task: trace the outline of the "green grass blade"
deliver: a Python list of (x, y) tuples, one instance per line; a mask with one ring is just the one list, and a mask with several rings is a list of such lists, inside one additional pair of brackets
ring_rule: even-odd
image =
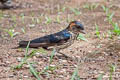
[(26, 64), (26, 60), (29, 58), (27, 57), (29, 48), (30, 41), (29, 41), (27, 46), (26, 49), (25, 56), (22, 60), (20, 64), (15, 67), (15, 69), (18, 69), (22, 67), (25, 62)]
[(116, 67), (115, 65), (110, 65), (110, 75), (109, 80), (113, 80), (112, 79), (113, 76), (112, 76), (115, 71)]
[(75, 79), (78, 74), (78, 69), (77, 67), (74, 71), (70, 80), (75, 80)]
[(29, 48), (30, 42), (29, 40), (27, 47), (26, 48), (25, 58), (26, 56), (27, 58)]
[(99, 29), (97, 24), (95, 22), (96, 30), (96, 34), (98, 38), (100, 38), (100, 34)]
[(114, 23), (113, 21), (112, 26), (114, 27), (113, 31), (116, 35), (120, 35), (120, 29), (118, 25), (118, 23)]
[(29, 62), (27, 62), (30, 68), (30, 72), (38, 79), (36, 80), (41, 80), (38, 75), (37, 73), (38, 73)]
[(74, 8), (70, 8), (71, 11), (76, 15), (80, 15), (82, 13), (78, 10), (80, 9)]
[(99, 74), (101, 75), (96, 79), (98, 80), (102, 80), (103, 76), (103, 74)]
[(50, 64), (51, 64), (56, 51), (54, 48), (50, 57)]
[(79, 34), (77, 38), (79, 40), (87, 41), (88, 43), (88, 40), (83, 36), (85, 35)]

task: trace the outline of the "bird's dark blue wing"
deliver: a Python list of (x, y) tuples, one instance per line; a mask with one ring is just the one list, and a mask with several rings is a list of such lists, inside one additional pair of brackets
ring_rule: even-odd
[(62, 41), (65, 41), (69, 39), (71, 35), (68, 31), (69, 30), (65, 30), (61, 31), (57, 33), (52, 34), (38, 38), (31, 41), (31, 43), (58, 43)]

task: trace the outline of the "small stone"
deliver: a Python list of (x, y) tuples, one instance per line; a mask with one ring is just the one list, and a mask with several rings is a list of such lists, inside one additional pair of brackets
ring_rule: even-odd
[(76, 55), (75, 57), (79, 59), (82, 57)]
[(66, 72), (66, 69), (61, 69), (60, 73), (61, 71), (61, 73)]
[(19, 56), (17, 59), (18, 62), (21, 62), (22, 60), (21, 56), (20, 58)]
[(118, 39), (120, 39), (120, 36), (118, 36)]
[(37, 59), (36, 56), (33, 56), (33, 59)]
[(29, 65), (25, 65), (26, 68), (29, 68)]
[(55, 67), (57, 65), (50, 65), (51, 67)]
[(79, 67), (76, 65), (74, 65), (74, 67)]
[(37, 65), (36, 64), (32, 64), (33, 67), (36, 68), (37, 68)]
[(34, 25), (36, 24), (29, 24), (29, 28), (30, 26), (31, 28), (36, 26)]
[(93, 51), (88, 51), (90, 53)]
[(9, 75), (9, 79), (10, 78), (14, 77), (14, 75)]
[(28, 76), (23, 76), (24, 78), (28, 78)]
[(9, 64), (11, 62), (7, 61), (5, 62)]
[(58, 77), (62, 78), (65, 76), (61, 75)]
[(37, 52), (34, 54), (38, 55), (41, 54)]
[(66, 60), (61, 60), (62, 63), (66, 63), (68, 61)]
[(99, 71), (100, 74), (103, 74), (105, 72), (103, 71)]

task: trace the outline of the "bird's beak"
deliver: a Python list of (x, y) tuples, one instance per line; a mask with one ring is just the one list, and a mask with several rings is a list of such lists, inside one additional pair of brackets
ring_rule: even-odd
[(85, 34), (87, 33), (83, 30), (80, 30), (81, 33)]

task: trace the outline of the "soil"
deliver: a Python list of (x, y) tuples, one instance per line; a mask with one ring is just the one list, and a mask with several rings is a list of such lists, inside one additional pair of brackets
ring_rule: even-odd
[[(14, 4), (20, 6), (20, 8), (7, 10), (0, 10), (0, 80), (37, 80), (30, 72), (28, 64), (24, 64), (22, 68), (18, 69), (13, 69), (13, 67), (19, 64), (20, 64), (20, 60), (24, 58), (25, 53), (25, 49), (19, 50), (21, 49), (13, 49), (13, 48), (18, 46), (19, 41), (24, 40), (29, 40), (49, 34), (57, 32), (67, 27), (70, 21), (75, 20), (79, 20), (84, 26), (87, 34), (84, 35), (85, 37), (88, 41), (76, 40), (73, 45), (61, 51), (62, 52), (68, 56), (74, 58), (73, 60), (67, 59), (64, 57), (57, 57), (61, 55), (57, 53), (56, 53), (51, 64), (49, 64), (50, 59), (49, 55), (53, 52), (49, 51), (45, 51), (44, 55), (42, 52), (40, 54), (39, 52), (35, 55), (27, 60), (27, 61), (32, 62), (34, 62), (33, 67), (39, 72), (46, 68), (45, 67), (50, 65), (51, 66), (56, 67), (54, 71), (49, 70), (47, 71), (49, 75), (45, 74), (42, 74), (38, 76), (43, 80), (70, 80), (74, 71), (77, 66), (78, 68), (78, 75), (80, 78), (80, 80), (96, 80), (102, 73), (103, 75), (103, 79), (101, 80), (109, 80), (110, 76), (110, 65), (114, 65), (115, 66), (115, 70), (112, 74), (112, 80), (119, 80), (120, 76), (120, 43), (120, 38), (119, 36), (115, 36), (114, 35), (112, 39), (109, 38), (108, 30), (109, 31), (113, 29), (112, 25), (110, 25), (106, 18), (106, 15), (101, 6), (102, 5), (106, 5), (104, 6), (110, 7), (110, 11), (116, 13), (113, 17), (113, 21), (117, 22), (119, 25), (120, 21), (120, 4), (119, 6), (120, 1), (118, 0), (65, 0), (14, 0)], [(92, 5), (93, 3), (98, 4), (100, 5), (96, 8), (92, 10), (87, 9), (82, 7), (87, 4)], [(14, 29), (15, 32), (21, 33), (11, 38), (9, 34), (4, 30)], [(100, 34), (101, 38), (100, 39), (96, 37), (95, 32), (96, 34), (96, 29), (95, 22), (99, 27)], [(76, 15), (69, 9), (71, 8), (76, 8), (80, 11), (80, 15)], [(46, 18), (44, 17), (48, 17), (53, 20), (51, 22), (47, 24), (46, 22)], [(56, 19), (59, 14), (60, 19), (60, 23), (58, 23)], [(29, 54), (34, 50), (30, 48), (29, 50)], [(66, 7), (65, 11), (61, 11), (65, 7)], [(22, 32), (23, 27), (25, 31), (25, 32), (26, 33)], [(79, 63), (79, 66), (76, 65)]]

